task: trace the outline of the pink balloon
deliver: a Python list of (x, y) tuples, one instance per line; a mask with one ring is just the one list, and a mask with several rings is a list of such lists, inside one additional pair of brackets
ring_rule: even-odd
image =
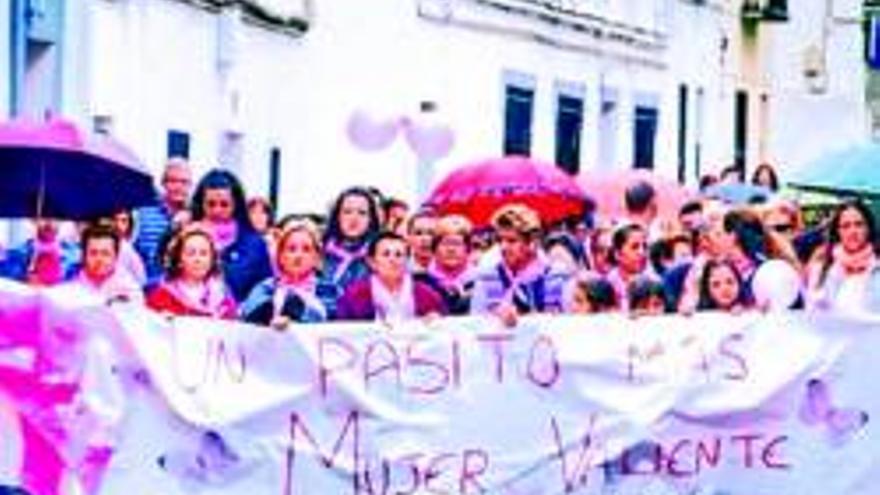
[(384, 120), (373, 117), (363, 110), (357, 110), (350, 117), (347, 127), (347, 133), (350, 141), (358, 148), (362, 150), (372, 152), (379, 151), (388, 147), (394, 140), (398, 131), (399, 125), (397, 120)]
[(421, 162), (430, 162), (440, 159), (448, 155), (454, 144), (454, 132), (448, 127), (443, 125), (433, 124), (425, 124), (409, 121), (405, 127), (405, 136), (409, 145)]

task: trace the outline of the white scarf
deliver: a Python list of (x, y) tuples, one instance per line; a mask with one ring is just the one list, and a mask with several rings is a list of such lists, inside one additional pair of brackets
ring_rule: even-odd
[(405, 276), (399, 291), (393, 295), (380, 280), (374, 275), (370, 276), (371, 291), (377, 320), (399, 320), (410, 319), (416, 317), (415, 298), (412, 277), (408, 275)]

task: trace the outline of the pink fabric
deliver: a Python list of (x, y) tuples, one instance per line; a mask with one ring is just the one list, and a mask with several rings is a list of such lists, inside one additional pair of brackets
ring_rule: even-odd
[(46, 286), (54, 285), (63, 281), (63, 273), (61, 249), (61, 245), (59, 241), (51, 242), (43, 242), (38, 240), (34, 240), (34, 250), (28, 278), (29, 283), (37, 285)]
[(238, 235), (238, 226), (234, 220), (231, 220), (223, 222), (209, 221), (205, 222), (206, 227), (208, 228), (212, 236), (218, 252), (222, 252), (234, 243)]
[(20, 422), (24, 461), (20, 478), (23, 488), (33, 495), (58, 495), (64, 477), (76, 478), (86, 494), (95, 493), (112, 454), (112, 446), (96, 444), (90, 436), (95, 431), (82, 425), (89, 424), (96, 425), (94, 413), (84, 406), (80, 392), (88, 355), (87, 342), (89, 335), (80, 328), (78, 317), (59, 309), (40, 292), (4, 282), (0, 287), (0, 354), (0, 392), (13, 406), (12, 410)]

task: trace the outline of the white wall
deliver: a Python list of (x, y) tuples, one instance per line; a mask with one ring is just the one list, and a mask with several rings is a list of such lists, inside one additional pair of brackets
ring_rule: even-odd
[[(790, 22), (774, 28), (772, 50), (765, 66), (772, 89), (770, 133), (768, 137), (771, 160), (790, 170), (805, 165), (823, 154), (866, 141), (868, 137), (866, 105), (864, 97), (866, 68), (863, 58), (863, 38), (858, 20), (861, 16), (859, 2), (852, 0), (799, 0), (790, 4)], [(815, 45), (824, 52), (827, 68), (826, 90), (817, 93), (808, 91), (808, 83), (804, 75), (804, 53), (809, 45)], [(823, 41), (823, 22), (828, 35)]]
[[(736, 7), (715, 0), (706, 8), (671, 0), (656, 0), (638, 5), (607, 0), (573, 2), (616, 19), (668, 34), (666, 49), (657, 50), (608, 45), (561, 28), (490, 10), (469, 1), (421, 0), (344, 1), (318, 0), (311, 29), (300, 38), (248, 25), (174, 0), (91, 1), (78, 12), (69, 43), (87, 50), (66, 50), (64, 107), (88, 121), (94, 115), (112, 115), (115, 134), (131, 145), (157, 173), (164, 159), (168, 129), (190, 132), (192, 161), (198, 174), (220, 163), (223, 133), (239, 132), (242, 142), (242, 162), (235, 167), (253, 195), (267, 193), (269, 149), (276, 145), (282, 152), (281, 211), (322, 210), (343, 187), (355, 184), (375, 185), (408, 201), (415, 201), (416, 159), (401, 135), (387, 150), (367, 154), (347, 141), (345, 127), (354, 110), (365, 110), (377, 117), (414, 117), (422, 100), (438, 103), (437, 119), (449, 123), (457, 138), (452, 153), (435, 165), (435, 178), (464, 162), (499, 155), (502, 147), (505, 73), (515, 71), (534, 77), (536, 88), (532, 141), (533, 156), (551, 161), (555, 154), (556, 88), (560, 83), (582, 85), (585, 105), (581, 168), (629, 167), (632, 161), (633, 111), (638, 98), (648, 95), (657, 100), (660, 116), (655, 162), (659, 172), (675, 178), (678, 159), (678, 85), (689, 85), (688, 180), (695, 179), (695, 146), (702, 144), (702, 172), (715, 171), (733, 161), (733, 96), (739, 82), (740, 61), (734, 41), (739, 22)], [(861, 100), (861, 51), (856, 27), (834, 26), (828, 41), (830, 85), (827, 95), (807, 95), (797, 77), (799, 58), (789, 53), (816, 33), (817, 12), (826, 0), (801, 0), (791, 3), (792, 21), (761, 30), (770, 51), (763, 60), (770, 76), (762, 83), (771, 95), (767, 150), (784, 167), (801, 163), (833, 145), (864, 137), (864, 106)], [(600, 163), (600, 108), (602, 88), (617, 92), (614, 163)], [(428, 20), (418, 16), (419, 4), (452, 9), (447, 21)], [(563, 50), (521, 35), (530, 30), (573, 45)], [(461, 26), (462, 21), (514, 28), (520, 33)], [(698, 110), (696, 90), (703, 89), (703, 108)], [(816, 127), (817, 118), (835, 125)]]

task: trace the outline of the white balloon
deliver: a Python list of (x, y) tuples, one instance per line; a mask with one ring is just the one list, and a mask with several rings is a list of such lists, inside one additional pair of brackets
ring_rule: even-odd
[(399, 123), (397, 119), (384, 119), (376, 117), (363, 110), (356, 110), (349, 119), (346, 130), (350, 141), (361, 150), (373, 152), (383, 150), (392, 144), (397, 135), (399, 128)]
[(454, 145), (455, 138), (453, 130), (447, 126), (440, 124), (433, 124), (429, 122), (422, 122), (417, 120), (408, 122), (404, 129), (406, 139), (410, 147), (414, 152), (421, 162), (432, 162), (442, 158), (448, 155)]
[(781, 260), (770, 260), (760, 265), (752, 280), (752, 291), (755, 301), (758, 306), (780, 311), (788, 309), (796, 302), (802, 290), (802, 280), (796, 269), (786, 262)]

